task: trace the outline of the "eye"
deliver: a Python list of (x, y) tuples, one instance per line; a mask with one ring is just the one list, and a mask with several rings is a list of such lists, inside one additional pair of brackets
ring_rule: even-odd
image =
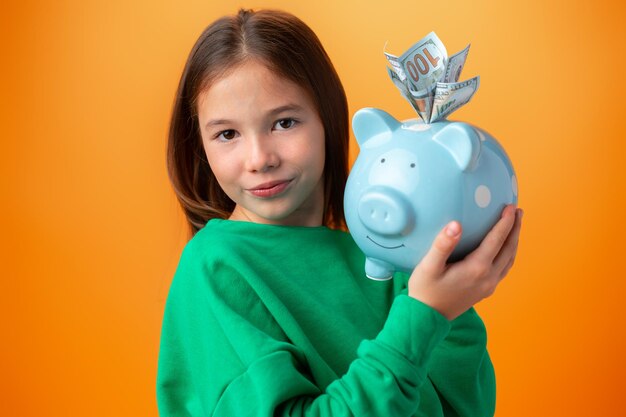
[(416, 164), (415, 163), (411, 163), (410, 166), (411, 168), (415, 168)]
[(279, 130), (287, 130), (295, 126), (297, 122), (295, 119), (291, 118), (284, 118), (286, 119), (281, 119), (277, 121), (274, 125), (274, 129)]
[(237, 132), (236, 131), (232, 129), (227, 129), (229, 130), (224, 130), (218, 133), (214, 138), (219, 139), (223, 141), (229, 141), (233, 139), (237, 136)]
[(382, 158), (380, 161), (381, 163), (385, 163), (386, 159), (385, 161), (385, 158)]

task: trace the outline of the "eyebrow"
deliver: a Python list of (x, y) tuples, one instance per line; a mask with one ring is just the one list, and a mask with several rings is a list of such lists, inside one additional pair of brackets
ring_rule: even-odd
[[(295, 103), (292, 103), (280, 106), (271, 110), (267, 113), (269, 117), (274, 117), (281, 113), (290, 111), (299, 112), (305, 109), (301, 106)], [(205, 125), (205, 129), (208, 129), (209, 127), (230, 124), (234, 123), (228, 119), (215, 119), (213, 120), (209, 120)]]

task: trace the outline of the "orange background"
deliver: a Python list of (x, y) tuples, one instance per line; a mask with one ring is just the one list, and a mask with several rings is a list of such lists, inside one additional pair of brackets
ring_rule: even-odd
[(223, 14), (235, 12), (238, 6), (284, 8), (301, 17), (316, 31), (333, 59), (347, 91), (351, 113), (364, 106), (380, 107), (402, 119), (416, 116), (387, 77), (382, 49), (388, 40), (388, 50), (397, 54), (434, 29), (451, 54), (473, 43), (462, 79), (481, 75), (481, 87), (472, 101), (453, 116), (487, 129), (501, 141), (514, 163), (519, 178), (520, 204), (525, 210), (524, 226), (516, 265), (494, 296), (477, 306), (489, 328), (489, 345), (498, 375), (497, 416), (623, 416), (625, 295), (623, 194), (625, 190), (624, 66), (625, 14), (618, 1), (432, 2), (401, 0), (382, 2), (317, 0), (310, 2), (277, 1), (253, 2), (94, 1), (4, 2), (0, 16), (1, 96), (1, 280), (0, 303), (2, 322), (0, 416), (156, 416), (155, 379), (161, 318), (168, 287), (186, 238), (183, 218), (167, 179), (165, 165), (166, 128), (175, 90), (188, 51), (206, 25)]

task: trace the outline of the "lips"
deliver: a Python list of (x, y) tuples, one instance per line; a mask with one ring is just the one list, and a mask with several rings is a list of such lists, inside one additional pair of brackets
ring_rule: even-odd
[(278, 180), (260, 184), (252, 188), (247, 189), (248, 192), (257, 197), (266, 198), (272, 197), (276, 196), (280, 194), (288, 187), (292, 180)]

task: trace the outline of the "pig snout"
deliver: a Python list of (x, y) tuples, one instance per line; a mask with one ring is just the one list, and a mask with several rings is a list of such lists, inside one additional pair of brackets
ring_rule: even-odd
[(366, 228), (380, 235), (387, 236), (398, 235), (407, 233), (412, 227), (414, 223), (414, 213), (410, 203), (403, 195), (392, 188), (384, 186), (376, 186), (365, 191), (360, 198), (358, 206), (358, 213), (361, 220)]

